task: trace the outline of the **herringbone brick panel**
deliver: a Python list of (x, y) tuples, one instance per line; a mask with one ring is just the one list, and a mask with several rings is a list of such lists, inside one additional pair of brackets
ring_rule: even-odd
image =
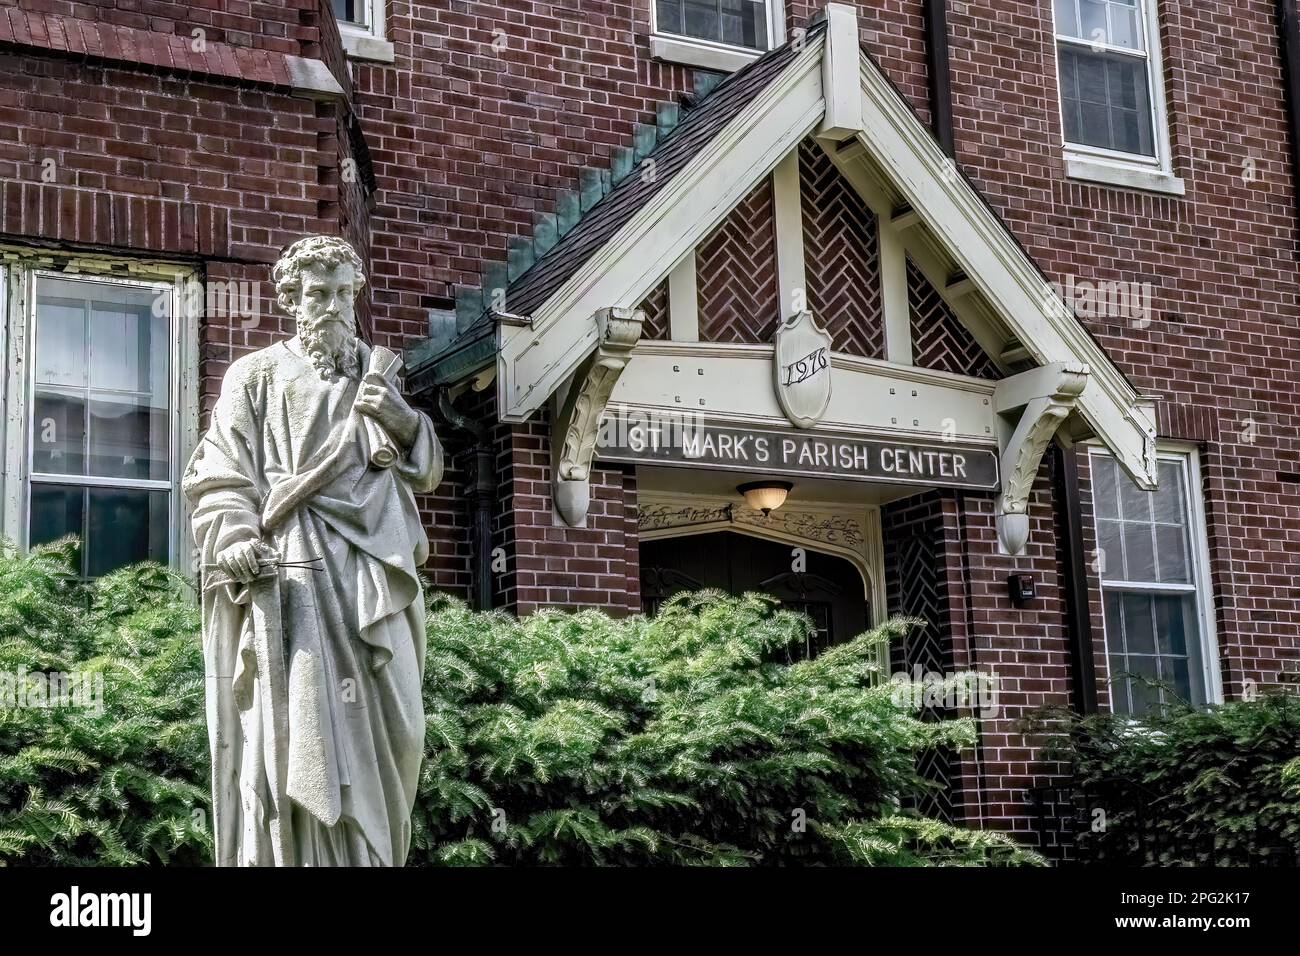
[(665, 278), (638, 306), (645, 314), (641, 339), (668, 339), (670, 330), (668, 283)]
[(934, 287), (909, 259), (907, 263), (908, 294), (913, 350), (913, 361), (916, 366), (989, 379), (1001, 378), (1001, 372), (951, 310)]
[(876, 218), (819, 147), (805, 140), (799, 147), (800, 184), (806, 281), (809, 307), (821, 326), (830, 333), (834, 350), (871, 358), (884, 358), (884, 334)]
[[(942, 568), (946, 558), (943, 550), (944, 520), (937, 497), (927, 501), (915, 499), (896, 502), (884, 509), (886, 556), (886, 582), (890, 613), (916, 618), (922, 622), (891, 650), (891, 667), (913, 679), (920, 675), (946, 675), (952, 671), (952, 654), (947, 599), (940, 587)], [(917, 809), (950, 822), (955, 819), (956, 757), (949, 748), (929, 748), (917, 756), (918, 773), (940, 786), (916, 802)], [(923, 720), (937, 720), (955, 716), (940, 707), (926, 707), (921, 714)]]
[(762, 343), (771, 341), (779, 319), (779, 297), (776, 268), (773, 201), (770, 180), (763, 180), (697, 248), (697, 283), (700, 336), (702, 341), (744, 343)]

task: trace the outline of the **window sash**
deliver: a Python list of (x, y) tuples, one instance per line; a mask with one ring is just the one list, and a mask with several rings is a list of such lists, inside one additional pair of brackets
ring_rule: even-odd
[(349, 19), (345, 11), (349, 5), (349, 0), (332, 0), (336, 19), (341, 24), (348, 24), (365, 29), (369, 29), (371, 25), (371, 0), (350, 0), (350, 4), (353, 9), (353, 16), (357, 19)]
[[(1218, 668), (1218, 650), (1214, 627), (1212, 587), (1208, 563), (1208, 545), (1203, 500), (1199, 483), (1200, 468), (1199, 457), (1195, 450), (1179, 451), (1169, 450), (1158, 453), (1158, 461), (1175, 465), (1181, 488), (1181, 505), (1188, 542), (1190, 583), (1168, 583), (1099, 579), (1103, 598), (1103, 635), (1107, 665), (1118, 659), (1163, 657), (1183, 659), (1178, 655), (1161, 655), (1129, 654), (1126, 641), (1116, 646), (1116, 636), (1111, 634), (1105, 611), (1107, 595), (1191, 597), (1195, 628), (1195, 648), (1188, 647), (1186, 657), (1193, 686), (1193, 698), (1200, 696), (1207, 704), (1222, 701), (1222, 689)], [(1111, 685), (1113, 711), (1131, 712), (1131, 692), (1129, 679), (1113, 679)], [(1093, 448), (1089, 457), (1094, 466), (1100, 461), (1114, 468), (1115, 458), (1098, 448)], [(1118, 480), (1128, 480), (1120, 470)], [(1092, 487), (1095, 495), (1098, 484), (1094, 479)], [(1094, 521), (1098, 513), (1094, 503)], [(1122, 697), (1124, 707), (1118, 706)]]
[[(173, 281), (126, 278), (117, 276), (79, 275), (37, 268), (26, 269), (25, 300), (21, 307), (21, 319), (25, 328), (23, 344), (27, 371), (21, 376), (22, 410), (20, 434), (6, 438), (21, 447), (23, 481), (20, 496), (21, 506), (16, 518), (17, 527), (8, 532), (26, 548), (30, 545), (33, 488), (55, 485), (104, 490), (166, 491), (168, 495), (168, 512), (172, 526), (167, 535), (167, 564), (177, 565), (184, 533), (178, 535), (174, 529), (183, 524), (179, 488), (183, 461), (181, 415), (183, 407), (182, 381), (187, 357), (180, 332), (183, 320), (179, 277)], [(169, 296), (167, 333), (168, 378), (164, 389), (167, 399), (167, 479), (151, 479), (37, 472), (31, 471), (38, 423), (35, 418), (37, 388), (48, 391), (59, 387), (38, 384), (36, 354), (39, 333), (38, 302), (41, 281), (75, 280), (92, 287), (117, 286)], [(88, 566), (91, 548), (83, 544), (81, 555), (83, 574)], [(72, 392), (87, 391), (73, 387)]]
[[(1095, 41), (1090, 38), (1063, 32), (1061, 18), (1057, 15), (1055, 1), (1052, 6), (1055, 20), (1055, 35), (1059, 41), (1072, 42), (1091, 47), (1101, 47), (1145, 54), (1149, 46), (1148, 37), (1150, 33), (1146, 7), (1147, 0), (1136, 0), (1133, 5), (1106, 3), (1106, 28), (1108, 37), (1114, 33), (1113, 12), (1117, 6), (1127, 6), (1134, 11), (1134, 25), (1141, 39), (1141, 49), (1114, 44)], [(1065, 0), (1074, 10), (1074, 21), (1082, 32), (1082, 9), (1087, 0)]]
[[(1057, 57), (1058, 111), (1061, 122), (1062, 143), (1067, 153), (1089, 161), (1112, 162), (1122, 167), (1144, 168), (1163, 174), (1171, 174), (1171, 160), (1160, 47), (1159, 30), (1154, 4), (1157, 0), (1137, 0), (1137, 16), (1142, 42), (1142, 50), (1105, 43), (1097, 43), (1062, 33), (1060, 19), (1054, 2), (1052, 8)], [(1135, 152), (1078, 142), (1070, 138), (1066, 118), (1065, 90), (1061, 85), (1061, 50), (1063, 46), (1104, 56), (1116, 56), (1143, 60), (1146, 83), (1147, 110), (1151, 133), (1151, 153)]]
[[(784, 7), (781, 0), (761, 0), (753, 5), (762, 7), (762, 16), (754, 20), (756, 27), (762, 27), (765, 42), (754, 46), (748, 46), (686, 32), (686, 7), (688, 0), (675, 0), (680, 12), (676, 27), (660, 25), (660, 7), (664, 0), (653, 0), (651, 8), (652, 31), (655, 35), (672, 38), (722, 49), (742, 51), (747, 53), (764, 52), (777, 46), (777, 38), (782, 35), (783, 29), (778, 20), (784, 16)], [(718, 24), (721, 36), (722, 0), (711, 0), (711, 6), (716, 7)]]
[(1057, 35), (1056, 39), (1059, 44), (1075, 47), (1090, 52), (1114, 54), (1149, 61), (1150, 55), (1146, 49), (1138, 49), (1084, 40), (1073, 37)]
[(1195, 584), (1166, 583), (1152, 582), (1139, 582), (1120, 580), (1102, 579), (1103, 589), (1117, 592), (1134, 593), (1190, 593), (1199, 590)]

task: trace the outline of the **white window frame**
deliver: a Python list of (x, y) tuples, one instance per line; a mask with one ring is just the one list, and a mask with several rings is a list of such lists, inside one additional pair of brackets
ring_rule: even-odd
[(9, 372), (0, 398), (3, 408), (0, 424), (0, 448), (5, 466), (0, 490), (5, 498), (0, 517), (0, 534), (25, 552), (29, 547), (29, 505), (33, 475), (29, 472), (34, 429), (28, 413), (33, 406), (34, 328), (35, 289), (38, 278), (76, 279), (164, 291), (171, 296), (170, 365), (169, 399), (172, 408), (169, 435), (170, 460), (167, 480), (74, 478), (56, 475), (39, 477), (65, 484), (170, 491), (169, 516), (168, 563), (191, 578), (196, 576), (189, 507), (180, 488), (183, 472), (198, 441), (198, 314), (192, 311), (205, 297), (185, 294), (198, 281), (192, 269), (183, 266), (90, 259), (63, 261), (15, 254), (0, 262), (0, 354), (4, 354)]
[(358, 0), (365, 10), (365, 25), (339, 21), (338, 25), (345, 52), (353, 59), (390, 63), (395, 61), (394, 45), (386, 38), (386, 0)]
[[(1160, 442), (1158, 449), (1158, 460), (1180, 463), (1184, 479), (1184, 497), (1188, 510), (1188, 532), (1192, 539), (1189, 548), (1192, 564), (1190, 585), (1133, 582), (1130, 587), (1147, 592), (1161, 592), (1194, 593), (1200, 642), (1202, 676), (1207, 706), (1223, 703), (1224, 699), (1219, 659), (1219, 649), (1215, 624), (1215, 607), (1206, 517), (1202, 489), (1202, 474), (1199, 450), (1195, 445), (1167, 442)], [(1104, 447), (1094, 445), (1089, 447), (1090, 461), (1098, 458), (1115, 459)], [(1103, 632), (1107, 674), (1110, 670), (1109, 636), (1105, 629), (1105, 617), (1103, 613)], [(1098, 582), (1104, 597), (1106, 586), (1103, 573), (1098, 573)], [(1124, 586), (1126, 582), (1110, 582), (1114, 586)], [(1113, 692), (1110, 706), (1114, 710)], [(1094, 521), (1097, 512), (1094, 501)]]
[(1054, 49), (1058, 58), (1061, 45), (1085, 47), (1119, 55), (1144, 58), (1147, 64), (1148, 95), (1152, 111), (1152, 132), (1157, 155), (1152, 157), (1074, 143), (1067, 141), (1059, 63), (1055, 63), (1058, 95), (1057, 101), (1063, 153), (1069, 178), (1128, 188), (1179, 195), (1185, 194), (1185, 184), (1173, 172), (1163, 67), (1162, 47), (1157, 7), (1158, 0), (1137, 0), (1146, 49), (1144, 54), (1107, 44), (1096, 44), (1061, 35), (1056, 23), (1055, 2), (1050, 3), (1053, 26)]
[(652, 0), (650, 12), (651, 33), (650, 38), (651, 56), (656, 59), (718, 72), (734, 72), (771, 50), (784, 44), (786, 37), (784, 0), (764, 0), (767, 11), (768, 41), (767, 50), (758, 50), (662, 31), (658, 29), (657, 0)]

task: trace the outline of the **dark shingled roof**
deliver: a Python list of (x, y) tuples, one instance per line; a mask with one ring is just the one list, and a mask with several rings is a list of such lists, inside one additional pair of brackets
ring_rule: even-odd
[[(811, 26), (801, 45), (792, 41), (764, 55), (725, 79), (681, 120), (647, 157), (580, 218), (571, 230), (506, 288), (506, 309), (514, 315), (531, 315), (654, 197), (751, 102), (774, 81), (803, 48), (808, 39), (826, 30), (824, 20)], [(490, 311), (484, 313), (461, 332), (431, 363), (437, 365), (454, 361), (494, 329)], [(655, 176), (643, 178), (641, 171), (645, 163), (654, 161)], [(444, 378), (435, 371), (431, 381), (426, 374), (418, 374), (421, 386)]]
[[(507, 288), (506, 301), (509, 312), (529, 316), (660, 191), (733, 119), (781, 73), (797, 53), (792, 42), (772, 51), (727, 78), (698, 107), (688, 112), (683, 120), (647, 158), (595, 205), (553, 248)], [(647, 161), (654, 161), (655, 176), (643, 178), (640, 171)], [(825, 27), (819, 24), (810, 34)]]

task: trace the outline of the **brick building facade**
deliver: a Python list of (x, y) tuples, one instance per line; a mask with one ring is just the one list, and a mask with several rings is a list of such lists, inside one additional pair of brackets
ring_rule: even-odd
[[(969, 824), (1027, 834), (1033, 823), (1026, 792), (1057, 774), (1020, 721), (1043, 704), (1140, 709), (1143, 691), (1111, 665), (1159, 677), (1200, 700), (1234, 699), (1285, 683), (1300, 656), (1298, 383), (1297, 209), (1282, 3), (1173, 0), (860, 0), (820, 12), (803, 1), (711, 5), (713, 20), (666, 1), (532, 2), (0, 0), (0, 250), (6, 264), (5, 535), (24, 543), (76, 520), (91, 535), (104, 487), (118, 489), (118, 516), (160, 501), (139, 540), (149, 556), (187, 561), (179, 501), (165, 502), (231, 360), (292, 332), (273, 312), (268, 269), (286, 244), (309, 232), (346, 235), (369, 266), (362, 335), (407, 351), (410, 391), (434, 415), (450, 453), (445, 484), (425, 499), (432, 584), (522, 614), (547, 606), (642, 610), (650, 543), (722, 531), (836, 554), (860, 570), (870, 614), (913, 613), (928, 625), (893, 657), (897, 669), (996, 671), (998, 713), (981, 716), (978, 751), (936, 766), (953, 797), (944, 811)], [(568, 439), (585, 401), (671, 408), (697, 395), (705, 420), (790, 428), (771, 395), (772, 337), (806, 308), (828, 337), (836, 397), (811, 433), (988, 451), (1001, 461), (1001, 490), (940, 480), (864, 481), (827, 468), (789, 469), (790, 503), (766, 517), (744, 507), (735, 485), (762, 475), (741, 465), (705, 469), (587, 450)], [(124, 392), (84, 368), (25, 371), (42, 308), (64, 308), (93, 283), (174, 289), (169, 389), (144, 401), (170, 416), (166, 461), (142, 473), (53, 466), (30, 436), (48, 421), (66, 422)], [(1015, 434), (1034, 404), (1003, 402), (1020, 384), (1062, 415), (1048, 448)], [(1023, 548), (1008, 538), (1008, 466), (1029, 448)], [(885, 385), (917, 400), (912, 428), (891, 405), (840, 400)], [(1034, 392), (1048, 370), (1087, 364), (1087, 386)], [(724, 205), (705, 187), (721, 169), (737, 194)], [(1034, 598), (1013, 603), (1009, 575), (1032, 578)], [(1057, 296), (1025, 316), (1035, 281)], [(239, 308), (213, 307), (211, 290), (238, 295)], [(196, 282), (207, 294), (197, 310), (185, 295)], [(702, 382), (664, 384), (681, 367)], [(1142, 470), (1165, 491), (1139, 490)], [(592, 367), (614, 369), (606, 391)], [(964, 235), (942, 210), (961, 210)]]

